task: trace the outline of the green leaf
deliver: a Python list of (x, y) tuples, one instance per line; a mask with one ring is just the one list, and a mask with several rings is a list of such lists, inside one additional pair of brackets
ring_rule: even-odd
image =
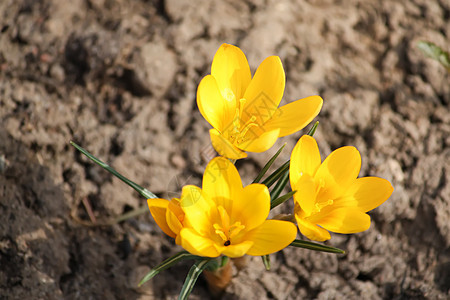
[(91, 154), (86, 150), (70, 140), (70, 144), (90, 159), (103, 168), (124, 182), (130, 186), (134, 189), (145, 198), (147, 199), (152, 198), (158, 198), (158, 197), (146, 189), (125, 177), (118, 172), (107, 164), (103, 162)]
[(316, 121), (312, 128), (308, 131), (307, 135), (311, 136), (311, 138), (314, 134), (319, 124), (319, 121)]
[(345, 254), (345, 251), (338, 248), (328, 246), (320, 244), (302, 240), (298, 240), (296, 239), (289, 245), (291, 246), (303, 248), (311, 250), (318, 251), (333, 253), (341, 254)]
[(296, 192), (297, 191), (292, 191), (288, 193), (275, 199), (271, 200), (271, 209), (272, 209), (281, 204), (292, 197)]
[(178, 298), (179, 300), (183, 300), (188, 299), (189, 296), (199, 276), (206, 267), (207, 267), (211, 260), (210, 258), (207, 258), (200, 261), (197, 261), (191, 268), (186, 278), (181, 291)]
[(153, 269), (143, 277), (143, 279), (139, 282), (138, 286), (140, 286), (155, 276), (160, 272), (166, 269), (183, 260), (194, 259), (201, 259), (203, 258), (195, 255), (193, 255), (186, 251), (183, 251), (179, 253), (163, 261), (163, 262)]
[(281, 177), (282, 177), (287, 170), (289, 170), (290, 162), (289, 160), (286, 162), (280, 167), (276, 170), (263, 181), (262, 184), (264, 184), (269, 188)]
[(275, 199), (278, 198), (278, 197), (283, 190), (287, 184), (289, 180), (289, 172), (290, 171), (286, 170), (273, 189), (270, 193), (271, 199)]
[(450, 57), (449, 53), (445, 51), (441, 48), (433, 43), (429, 42), (422, 41), (418, 42), (417, 47), (427, 56), (437, 61), (443, 65), (449, 72), (450, 70)]
[(271, 167), (274, 162), (286, 145), (286, 142), (275, 154), (266, 164), (262, 169), (256, 178), (254, 179), (253, 183), (258, 183), (266, 173), (270, 167)]
[(271, 269), (270, 256), (268, 255), (263, 255), (265, 256), (261, 256), (262, 260), (267, 271), (269, 271)]

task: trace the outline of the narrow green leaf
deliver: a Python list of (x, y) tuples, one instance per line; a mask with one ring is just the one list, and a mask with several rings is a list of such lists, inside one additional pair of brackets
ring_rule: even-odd
[(121, 180), (130, 186), (134, 189), (145, 198), (147, 199), (152, 198), (158, 198), (158, 197), (146, 189), (125, 177), (118, 172), (107, 164), (103, 162), (91, 154), (86, 150), (70, 140), (70, 144), (75, 147), (75, 148), (86, 156), (100, 166)]
[(450, 54), (438, 46), (433, 43), (429, 42), (422, 41), (418, 42), (417, 47), (427, 56), (437, 61), (443, 65), (449, 72), (450, 70)]
[(160, 272), (183, 260), (194, 259), (201, 259), (203, 258), (195, 255), (193, 255), (186, 251), (183, 251), (179, 253), (163, 261), (163, 262), (153, 269), (143, 277), (143, 279), (139, 282), (138, 286), (140, 286), (155, 276)]
[(303, 248), (311, 250), (318, 251), (333, 253), (341, 254), (345, 254), (345, 251), (338, 248), (333, 247), (320, 244), (302, 240), (298, 240), (296, 239), (289, 245), (291, 246)]
[(208, 264), (211, 260), (210, 258), (206, 258), (204, 259), (196, 262), (191, 268), (186, 278), (181, 291), (178, 298), (179, 300), (183, 300), (188, 299), (189, 296), (199, 276), (202, 272), (208, 265)]
[(258, 183), (266, 173), (271, 166), (282, 151), (286, 145), (286, 142), (275, 154), (266, 164), (262, 169), (258, 175), (254, 180), (253, 183)]
[(275, 199), (278, 198), (278, 197), (283, 190), (287, 184), (289, 180), (289, 172), (287, 169), (285, 172), (277, 183), (273, 189), (270, 193), (271, 197), (271, 199)]
[(313, 136), (319, 124), (319, 121), (316, 121), (312, 128), (308, 131), (307, 135), (312, 136)]
[(296, 192), (297, 191), (292, 191), (288, 193), (273, 200), (271, 200), (271, 209), (272, 209), (281, 204), (292, 197)]
[(289, 170), (290, 162), (291, 161), (287, 161), (280, 167), (276, 170), (263, 181), (262, 184), (264, 184), (269, 188), (281, 177), (282, 177), (287, 170)]
[(263, 255), (265, 256), (261, 256), (262, 260), (267, 271), (269, 271), (271, 269), (270, 256), (268, 255)]

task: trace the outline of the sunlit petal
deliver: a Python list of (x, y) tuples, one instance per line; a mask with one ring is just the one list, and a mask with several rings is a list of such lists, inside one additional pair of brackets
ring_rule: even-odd
[(355, 180), (355, 181), (346, 192), (346, 196), (343, 197), (335, 201), (335, 206), (350, 207), (356, 207), (365, 212), (369, 211), (379, 206), (387, 200), (393, 192), (393, 188), (390, 182), (385, 179), (377, 177), (363, 177)]
[(314, 178), (307, 174), (305, 174), (298, 180), (296, 185), (292, 186), (292, 189), (296, 191), (294, 195), (294, 199), (295, 203), (298, 203), (301, 208), (305, 213), (306, 216), (310, 216), (315, 208), (316, 200), (316, 189), (315, 185)]
[(147, 200), (148, 206), (152, 216), (157, 224), (161, 229), (162, 231), (171, 237), (175, 238), (176, 234), (171, 230), (166, 220), (166, 213), (169, 202), (169, 201), (165, 199), (155, 198), (156, 199), (152, 198)]
[(322, 241), (329, 240), (331, 237), (330, 233), (326, 230), (318, 226), (295, 215), (300, 232), (306, 237), (311, 240), (318, 241)]
[(248, 120), (252, 116), (256, 116), (256, 122), (260, 125), (262, 125), (274, 115), (281, 100), (284, 92), (285, 84), (285, 73), (280, 58), (276, 56), (270, 56), (263, 61), (258, 68), (244, 95), (246, 102), (242, 112), (243, 119)]
[(335, 199), (343, 195), (345, 192), (355, 180), (360, 172), (361, 162), (361, 157), (359, 152), (355, 147), (348, 146), (342, 147), (332, 152), (324, 161), (318, 169), (315, 176), (316, 181), (323, 186), (320, 191), (318, 198), (329, 199)]
[[(229, 101), (233, 98), (237, 101), (243, 97), (245, 91), (251, 80), (251, 74), (249, 65), (244, 53), (237, 47), (229, 44), (222, 44), (216, 53), (213, 60), (211, 70), (211, 75), (215, 77), (223, 97)], [(232, 93), (233, 97), (229, 94)]]
[(249, 249), (247, 253), (248, 255), (259, 256), (270, 254), (279, 251), (284, 248), (288, 246), (295, 238), (297, 234), (297, 230), (296, 226), (292, 223), (287, 221), (275, 220), (266, 220), (262, 225), (249, 232), (244, 239), (249, 240), (254, 242), (253, 246)]
[(262, 224), (268, 217), (270, 209), (270, 194), (267, 187), (262, 184), (251, 184), (243, 189), (242, 193), (241, 193), (234, 198), (232, 210), (230, 215), (233, 221), (238, 220), (242, 220), (242, 223), (246, 226), (246, 230), (250, 230)]
[(246, 151), (253, 152), (263, 152), (267, 150), (272, 147), (278, 138), (280, 129), (277, 128), (273, 130), (265, 132), (258, 136), (251, 131), (248, 132), (245, 137), (246, 141), (238, 145), (240, 148)]
[(236, 108), (236, 102), (230, 102), (223, 98), (221, 94), (215, 78), (210, 75), (208, 75), (202, 79), (198, 87), (197, 92), (197, 104), (201, 114), (213, 127), (220, 131), (222, 131), (225, 127), (225, 123), (229, 123), (232, 119)]
[(210, 221), (210, 217), (211, 213), (215, 208), (214, 204), (208, 199), (202, 195), (202, 190), (195, 186), (189, 185), (183, 187), (180, 202), (181, 207), (185, 213), (185, 218), (189, 225), (201, 234), (208, 234), (212, 225)]
[(247, 157), (247, 154), (240, 149), (235, 146), (221, 134), (215, 129), (211, 129), (210, 132), (210, 136), (212, 144), (215, 150), (222, 156), (232, 159), (239, 159)]
[(369, 215), (368, 215), (357, 208), (340, 208), (333, 210), (326, 215), (325, 216), (321, 216), (320, 220), (317, 220), (317, 224), (330, 231), (334, 232), (347, 234), (361, 232), (367, 230), (370, 226), (370, 219)]
[(323, 101), (321, 97), (317, 96), (311, 96), (309, 97), (292, 102), (277, 109), (272, 118), (268, 120), (264, 126), (266, 130), (271, 130), (276, 128), (280, 128), (280, 137), (292, 134), (302, 129), (312, 121), (319, 113), (322, 107)]
[(168, 208), (166, 212), (166, 220), (169, 227), (177, 236), (183, 227), (182, 221), (184, 220), (184, 212), (180, 206), (179, 201), (179, 199), (171, 199), (173, 200), (169, 201)]
[(222, 205), (227, 211), (231, 210), (231, 201), (237, 197), (237, 194), (242, 192), (242, 182), (239, 174), (235, 166), (228, 159), (221, 157), (216, 157), (208, 163), (203, 176), (202, 189), (204, 193), (210, 196), (217, 206)]
[(245, 241), (236, 245), (222, 246), (215, 244), (217, 250), (222, 254), (229, 257), (233, 258), (240, 257), (246, 254), (251, 247), (253, 246), (254, 242), (252, 241)]
[(317, 170), (321, 163), (321, 159), (319, 149), (317, 143), (314, 138), (307, 135), (303, 135), (299, 140), (293, 150), (291, 155), (290, 168), (290, 178), (291, 186), (295, 186), (301, 176), (305, 174), (314, 177)]
[(200, 256), (209, 257), (216, 257), (220, 255), (220, 254), (214, 246), (214, 242), (211, 240), (203, 236), (198, 234), (195, 230), (188, 228), (183, 228), (180, 232), (181, 242), (181, 246), (185, 249), (192, 254)]

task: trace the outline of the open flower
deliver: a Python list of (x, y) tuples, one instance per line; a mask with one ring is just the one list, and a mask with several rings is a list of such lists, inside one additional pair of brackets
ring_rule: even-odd
[[(297, 232), (296, 226), (290, 222), (278, 220), (267, 220), (270, 209), (270, 195), (266, 186), (261, 184), (252, 184), (244, 188), (239, 175), (234, 165), (228, 160), (222, 157), (213, 159), (207, 166), (203, 178), (202, 188), (190, 185), (183, 187), (181, 199), (171, 199), (180, 205), (175, 205), (176, 209), (181, 208), (183, 213), (177, 214), (170, 206), (170, 202), (163, 199), (149, 199), (149, 206), (156, 221), (166, 234), (177, 238), (177, 243), (192, 254), (207, 257), (217, 257), (222, 254), (231, 257), (239, 257), (246, 254), (255, 256), (264, 255), (276, 252), (286, 247), (295, 239)], [(160, 202), (160, 209), (156, 208)], [(178, 227), (174, 226), (173, 221)]]
[(278, 108), (284, 92), (285, 84), (285, 74), (280, 58), (276, 56), (271, 56), (265, 59), (258, 68), (253, 78), (245, 55), (239, 48), (224, 43), (218, 50), (214, 57), (211, 69), (211, 74), (203, 78), (199, 85), (197, 93), (197, 104), (202, 115), (214, 128), (210, 130), (210, 135), (213, 146), (220, 155), (232, 159), (246, 158), (247, 154), (243, 151), (256, 152), (263, 152), (272, 147), (278, 137), (282, 137), (301, 130), (316, 117), (322, 106), (323, 100), (318, 96), (313, 96), (298, 100)]
[(388, 199), (393, 191), (393, 187), (387, 180), (376, 177), (367, 177), (357, 178), (361, 165), (361, 156), (356, 148), (348, 146), (339, 148), (331, 153), (322, 163), (317, 143), (314, 138), (306, 135), (300, 138), (291, 155), (290, 172), (290, 180), (292, 189), (297, 191), (294, 196), (295, 208), (295, 216), (301, 233), (312, 240), (323, 241), (330, 239), (331, 237), (328, 231), (347, 234), (361, 232), (370, 228), (370, 218), (366, 212), (376, 208)]

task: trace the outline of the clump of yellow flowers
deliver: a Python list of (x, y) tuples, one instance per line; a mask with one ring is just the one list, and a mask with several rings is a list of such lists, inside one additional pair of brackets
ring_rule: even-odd
[[(279, 251), (286, 247), (291, 246), (326, 252), (343, 253), (340, 249), (296, 238), (299, 232), (310, 240), (322, 242), (331, 238), (329, 231), (346, 234), (361, 232), (368, 229), (371, 221), (367, 212), (377, 207), (389, 198), (394, 189), (387, 180), (376, 177), (357, 178), (361, 167), (361, 156), (356, 148), (349, 146), (336, 149), (322, 162), (317, 142), (312, 136), (317, 127), (318, 121), (308, 133), (300, 138), (292, 152), (291, 159), (259, 183), (282, 149), (265, 165), (252, 184), (244, 187), (234, 161), (247, 157), (247, 152), (263, 152), (272, 147), (277, 138), (292, 134), (304, 128), (317, 116), (324, 104), (320, 96), (312, 96), (278, 107), (283, 95), (285, 86), (285, 74), (280, 58), (272, 55), (262, 62), (252, 77), (246, 57), (238, 47), (223, 44), (214, 56), (210, 74), (201, 79), (197, 92), (197, 102), (200, 112), (213, 128), (210, 132), (211, 143), (219, 155), (208, 163), (203, 175), (202, 188), (190, 185), (183, 187), (180, 197), (169, 200), (158, 198), (150, 192), (124, 177), (77, 145), (72, 143), (80, 151), (134, 188), (147, 199), (148, 206), (155, 221), (164, 233), (175, 239), (175, 243), (186, 249), (161, 263), (142, 279), (142, 284), (163, 270), (184, 259), (191, 259), (195, 261), (187, 276), (178, 299), (187, 299), (199, 275), (203, 272), (215, 292), (225, 287), (229, 281), (231, 275), (228, 257), (238, 259), (246, 255), (262, 257), (266, 268), (270, 268), (269, 254)], [(270, 209), (293, 197), (294, 211), (289, 215), (280, 215), (268, 220)], [(292, 191), (280, 196), (289, 181)]]

